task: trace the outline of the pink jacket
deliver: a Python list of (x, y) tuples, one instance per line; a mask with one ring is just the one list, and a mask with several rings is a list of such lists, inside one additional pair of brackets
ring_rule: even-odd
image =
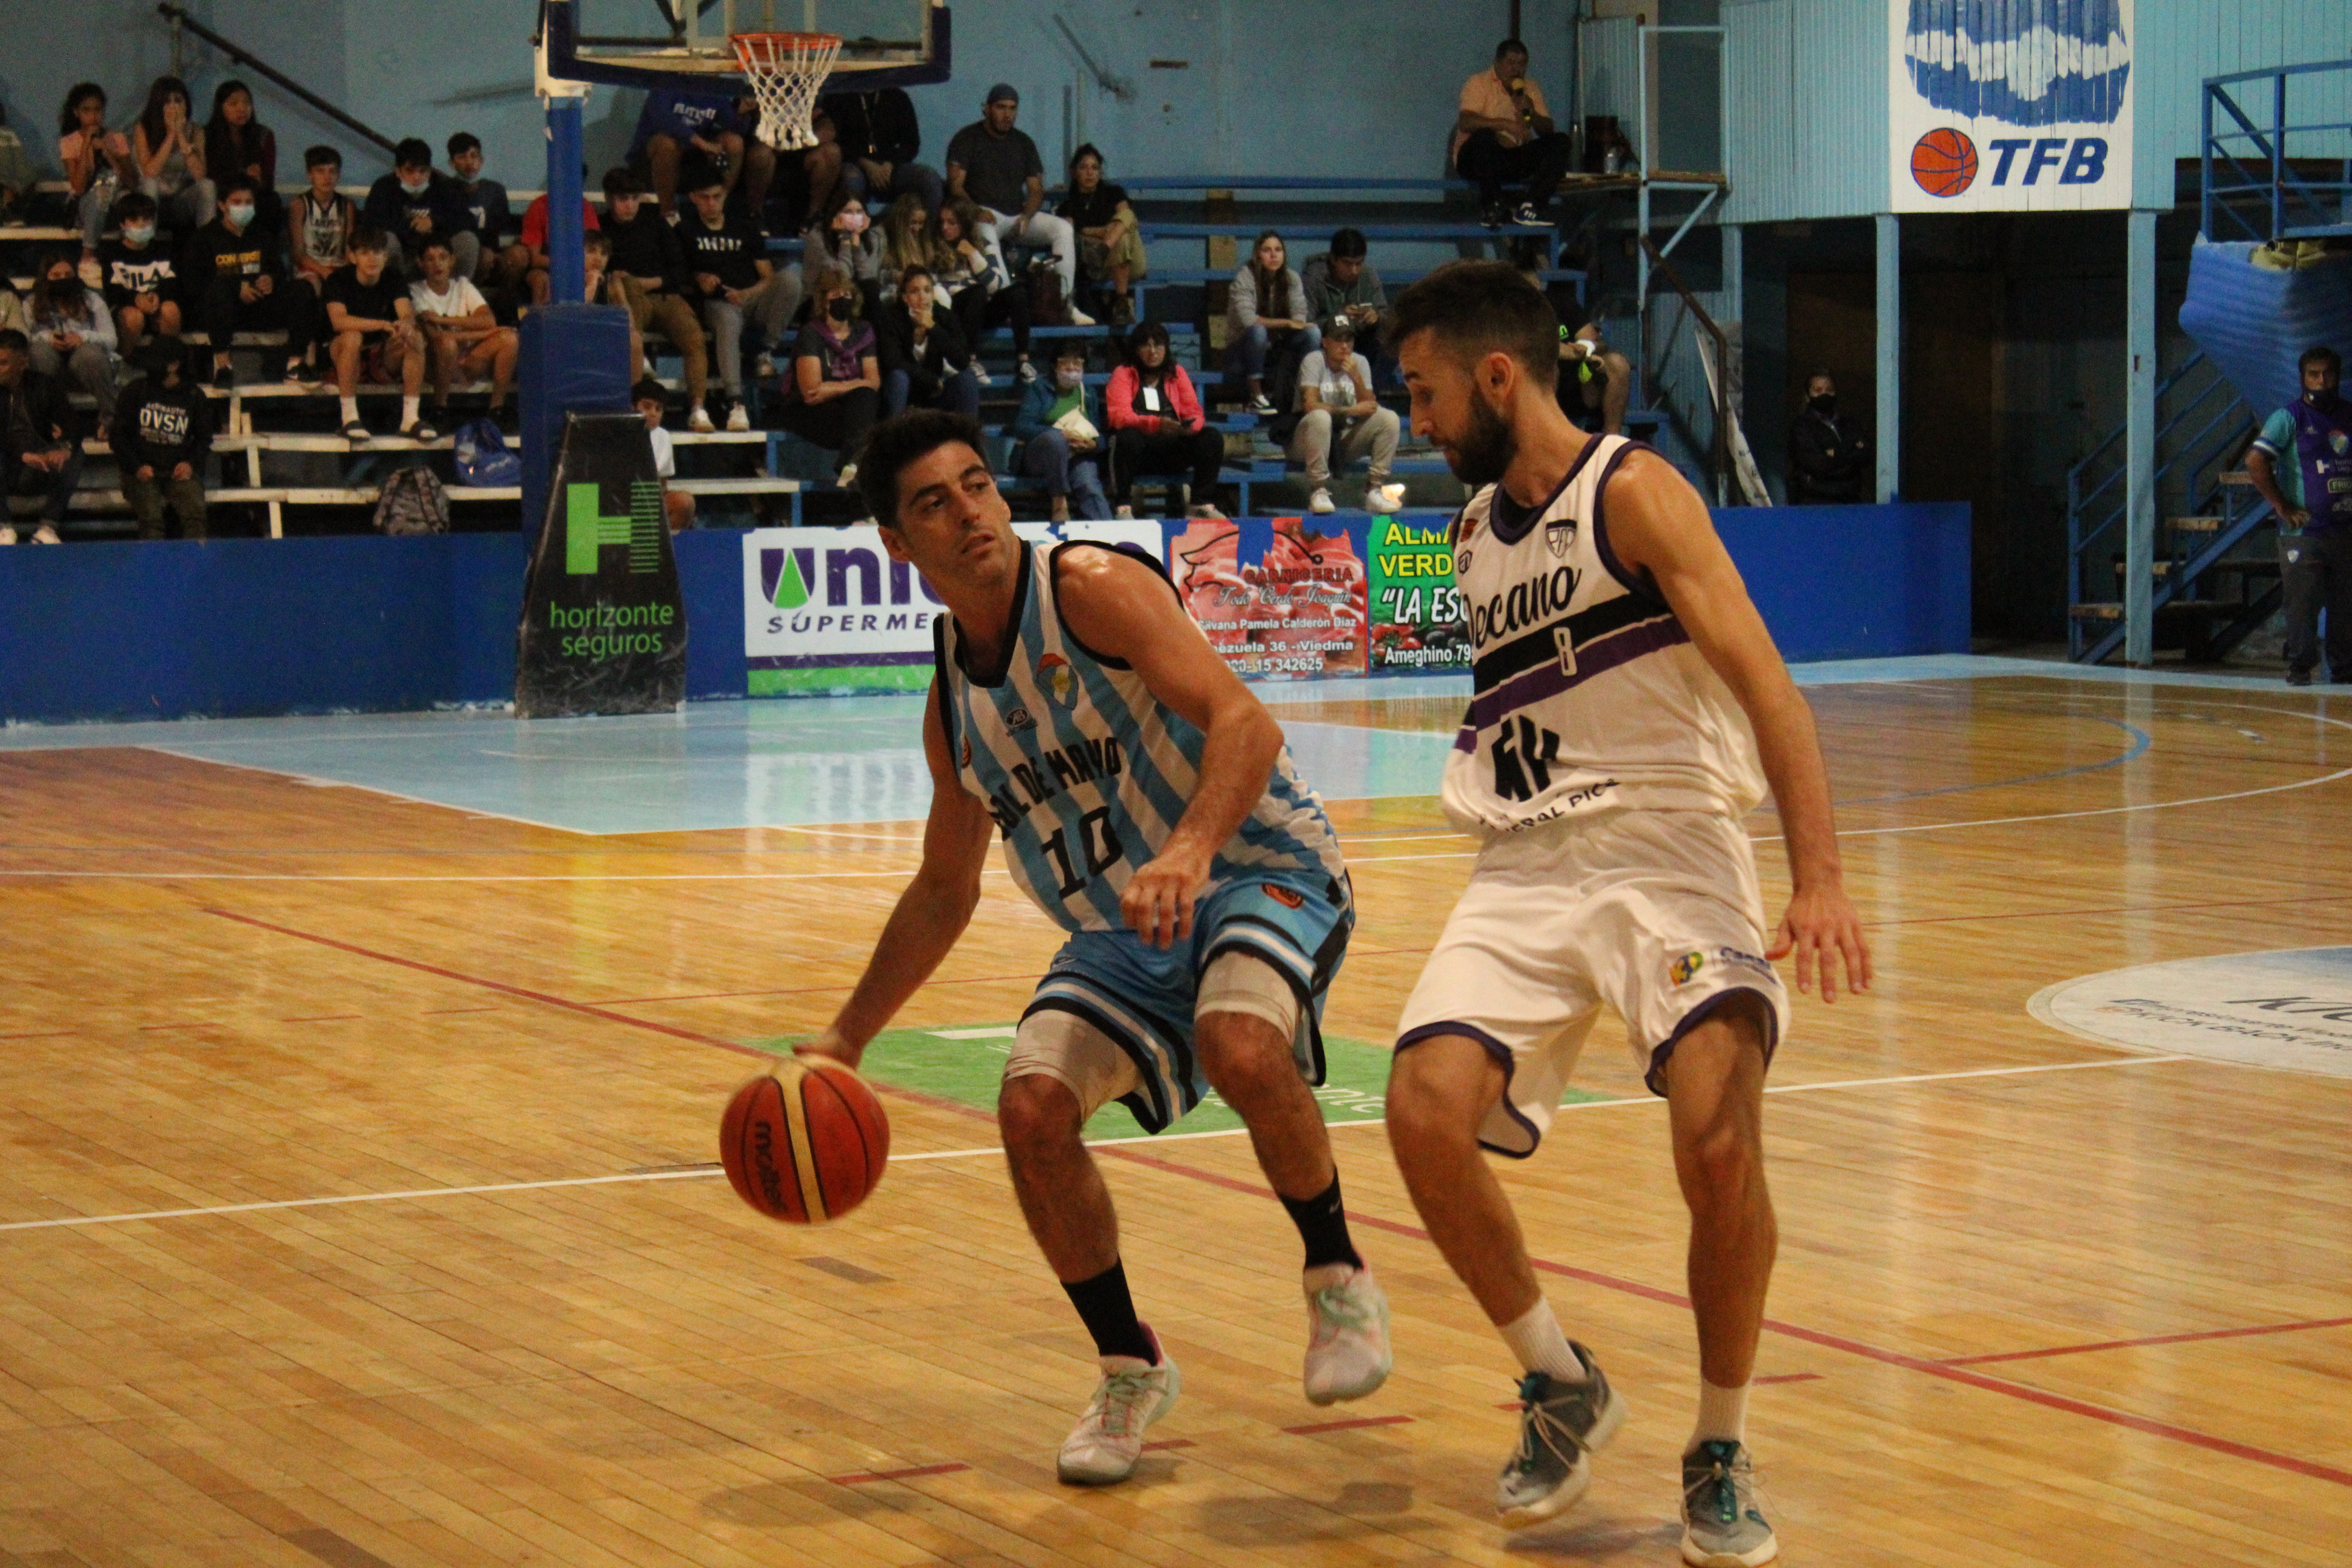
[[(1124, 365), (1111, 373), (1106, 394), (1107, 415), (1112, 430), (1141, 428), (1151, 416), (1136, 412), (1135, 405), (1139, 388), (1139, 377), (1135, 366)], [(1170, 363), (1160, 389), (1172, 415), (1189, 432), (1202, 429), (1205, 416), (1184, 367)]]

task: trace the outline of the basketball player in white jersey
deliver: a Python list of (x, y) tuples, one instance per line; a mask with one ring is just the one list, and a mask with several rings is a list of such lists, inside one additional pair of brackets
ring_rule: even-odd
[(1320, 799), (1296, 773), (1279, 727), (1207, 642), (1155, 560), (1079, 542), (1034, 547), (1015, 535), (972, 420), (929, 411), (885, 422), (866, 440), (859, 485), (894, 561), (912, 563), (944, 603), (923, 740), (934, 789), (919, 868), (895, 909), (855, 994), (814, 1048), (856, 1065), (864, 1047), (954, 947), (976, 905), (993, 830), (1017, 888), (1069, 932), (1018, 1026), (999, 1099), (999, 1122), (1024, 1217), (1096, 1343), (1103, 1378), (1056, 1460), (1064, 1482), (1109, 1484), (1131, 1474), (1149, 1427), (1177, 1398), (1178, 1370), (1131, 1300), (1109, 1192), (1082, 1140), (1087, 1120), (1118, 1099), (1154, 1134), (1183, 1116), (1213, 1085), (1247, 1124), (1261, 1165), (1306, 1245), (1304, 1289), (1310, 1325), (1304, 1392), (1317, 1405), (1370, 1394), (1391, 1370), (1386, 1300), (1350, 1243), (1328, 1133), (1310, 1087), (1323, 1080), (1318, 1016), (1355, 920), (1345, 864)]
[[(1647, 1086), (1667, 1099), (1675, 1167), (1692, 1218), (1687, 1272), (1700, 1342), (1701, 1408), (1684, 1456), (1683, 1560), (1700, 1568), (1755, 1568), (1778, 1555), (1774, 1533), (1756, 1505), (1742, 1427), (1777, 1232), (1761, 1166), (1760, 1096), (1769, 1058), (1785, 1030), (1789, 999), (1769, 961), (1794, 952), (1800, 988), (1866, 987), (1870, 959), (1843, 879), (1827, 784), (1812, 721), (1696, 493), (1661, 457), (1620, 437), (1590, 437), (1570, 425), (1554, 397), (1557, 321), (1543, 295), (1507, 264), (1462, 262), (1443, 268), (1399, 296), (1392, 322), (1415, 424), (1475, 492), (1455, 523), (1455, 572), (1474, 647), (1474, 696), (1444, 774), (1443, 803), (1454, 822), (1485, 841), (1471, 879), (1404, 1009), (1387, 1103), (1391, 1142), (1426, 1227), (1522, 1363), (1520, 1444), (1500, 1476), (1497, 1510), (1512, 1528), (1554, 1517), (1590, 1486), (1589, 1454), (1614, 1434), (1627, 1408), (1587, 1350), (1566, 1340), (1536, 1281), (1514, 1211), (1479, 1151), (1532, 1154), (1602, 1005), (1621, 1014)], [(1742, 821), (1769, 784), (1784, 830), (1794, 892), (1769, 948), (1752, 849)]]

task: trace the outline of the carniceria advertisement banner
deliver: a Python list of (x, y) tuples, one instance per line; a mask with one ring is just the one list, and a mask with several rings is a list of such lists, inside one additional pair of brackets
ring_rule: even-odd
[(2118, 209), (2131, 206), (2135, 0), (1889, 0), (1891, 205), (1895, 213)]
[(1170, 571), (1192, 616), (1232, 668), (1245, 678), (1293, 679), (1367, 674), (1365, 571), (1356, 531), (1340, 523), (1331, 534), (1315, 531), (1303, 517), (1191, 520), (1168, 540)]

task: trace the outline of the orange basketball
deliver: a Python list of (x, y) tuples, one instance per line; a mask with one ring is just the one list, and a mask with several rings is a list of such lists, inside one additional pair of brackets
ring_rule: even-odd
[(888, 1153), (888, 1124), (876, 1094), (855, 1070), (832, 1058), (801, 1055), (747, 1082), (733, 1095), (721, 1120), (721, 1162), (731, 1184), (744, 1202), (769, 1217), (798, 1224), (823, 1224), (853, 1210), (879, 1183)]
[(1910, 165), (1916, 182), (1928, 194), (1940, 198), (1959, 195), (1971, 185), (1979, 169), (1979, 155), (1971, 138), (1957, 129), (1940, 128), (1926, 133), (1914, 146)]

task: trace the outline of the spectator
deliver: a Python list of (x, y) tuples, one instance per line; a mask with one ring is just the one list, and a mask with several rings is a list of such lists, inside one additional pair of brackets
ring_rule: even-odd
[(883, 214), (880, 277), (884, 286), (894, 289), (902, 272), (918, 266), (934, 273), (950, 258), (944, 258), (931, 213), (918, 195), (907, 195), (894, 199)]
[(229, 350), (237, 331), (285, 331), (287, 342), (276, 356), (279, 376), (298, 381), (300, 374), (291, 362), (303, 358), (310, 342), (317, 308), (313, 295), (289, 283), (275, 247), (256, 226), (256, 200), (251, 178), (239, 173), (223, 182), (218, 216), (195, 234), (184, 264), (186, 300), (192, 303), (195, 327), (206, 334), (214, 359), (213, 384), (225, 390), (235, 384)]
[[(644, 186), (629, 170), (615, 167), (604, 177), (606, 208), (604, 233), (611, 242), (611, 271), (640, 338), (648, 326), (658, 329), (677, 347), (682, 358), (688, 397), (688, 429), (704, 434), (716, 428), (707, 410), (707, 338), (695, 305), (695, 290), (677, 231), (646, 200)], [(641, 353), (631, 368), (644, 370)]]
[(688, 193), (694, 212), (677, 226), (691, 277), (699, 291), (705, 328), (714, 350), (719, 381), (730, 406), (727, 429), (749, 429), (748, 415), (741, 403), (743, 384), (742, 347), (748, 322), (756, 341), (755, 353), (764, 360), (793, 319), (801, 300), (803, 270), (796, 265), (778, 271), (767, 258), (767, 232), (753, 216), (727, 213), (725, 186), (715, 171), (707, 169)]
[[(974, 351), (992, 325), (1009, 325), (1014, 346), (1016, 378), (1025, 384), (1037, 377), (1030, 358), (1032, 324), (1027, 289), (1011, 286), (999, 259), (984, 249), (985, 215), (970, 199), (953, 198), (942, 207), (937, 218), (938, 247), (942, 259), (937, 280), (950, 294), (952, 309)], [(978, 374), (982, 385), (990, 384), (991, 379), (983, 369)]]
[(216, 203), (216, 182), (208, 176), (205, 151), (192, 119), (190, 96), (186, 85), (176, 77), (157, 78), (132, 133), (132, 152), (139, 176), (138, 188), (157, 203), (159, 219), (180, 234), (197, 229), (214, 219)]
[(1089, 143), (1079, 146), (1070, 161), (1068, 190), (1057, 212), (1076, 232), (1079, 279), (1092, 284), (1108, 284), (1113, 296), (1108, 314), (1114, 325), (1129, 326), (1135, 321), (1130, 282), (1145, 275), (1147, 264), (1137, 219), (1123, 187), (1104, 181), (1104, 159), (1099, 150)]
[(201, 541), (206, 537), (206, 501), (203, 470), (213, 436), (209, 401), (186, 371), (186, 353), (177, 342), (161, 340), (143, 348), (136, 362), (144, 373), (126, 388), (110, 425), (110, 442), (126, 500), (138, 521), (141, 540), (166, 538), (165, 509), (177, 515), (183, 539)]
[(845, 275), (827, 268), (810, 273), (807, 287), (813, 313), (793, 344), (792, 374), (785, 380), (784, 397), (777, 413), (778, 425), (834, 453), (839, 484), (854, 486), (857, 456), (878, 413), (881, 379), (877, 337), (871, 325), (858, 318), (859, 290)]
[(1368, 247), (1365, 236), (1356, 228), (1345, 226), (1333, 234), (1328, 250), (1309, 259), (1301, 271), (1307, 319), (1323, 322), (1344, 314), (1355, 327), (1355, 348), (1381, 375), (1389, 368), (1384, 362), (1379, 328), (1389, 306), (1381, 277), (1367, 260)]
[(469, 384), (488, 377), (492, 383), (488, 416), (502, 426), (507, 422), (519, 347), (517, 330), (499, 325), (488, 301), (472, 280), (456, 274), (453, 247), (445, 237), (432, 236), (423, 240), (418, 253), (424, 277), (408, 290), (415, 320), (421, 331), (434, 382), (434, 415), (446, 421), (450, 391), (460, 380)]
[[(1483, 222), (1489, 227), (1500, 226), (1507, 217), (1523, 227), (1546, 227), (1550, 221), (1544, 212), (1570, 165), (1571, 145), (1569, 137), (1555, 129), (1540, 89), (1528, 77), (1528, 51), (1518, 38), (1507, 38), (1496, 48), (1492, 68), (1471, 77), (1462, 89), (1450, 155), (1458, 176), (1477, 185)], [(1507, 207), (1502, 188), (1510, 183), (1523, 185), (1525, 195), (1515, 210)]]
[(236, 173), (245, 174), (256, 183), (257, 221), (274, 229), (281, 220), (281, 208), (276, 190), (277, 150), (274, 132), (256, 120), (254, 97), (243, 81), (229, 78), (215, 89), (211, 117), (205, 128), (205, 161), (210, 175), (215, 182)]
[(1019, 95), (1009, 84), (999, 83), (990, 89), (982, 120), (957, 132), (948, 151), (948, 182), (952, 196), (976, 203), (984, 215), (984, 231), (973, 235), (1002, 264), (1003, 247), (1008, 244), (1050, 248), (1066, 304), (1064, 317), (1070, 325), (1095, 324), (1076, 304), (1076, 250), (1074, 232), (1068, 221), (1044, 213), (1043, 165), (1034, 141), (1016, 128)]
[(74, 256), (61, 250), (44, 258), (25, 311), (26, 331), (34, 371), (90, 397), (97, 405), (97, 426), (102, 429), (111, 423), (119, 384), (116, 362), (117, 332), (102, 295), (81, 281)]
[(59, 159), (67, 175), (69, 202), (83, 237), (82, 259), (95, 261), (110, 209), (121, 189), (137, 187), (138, 178), (129, 140), (121, 132), (105, 129), (106, 94), (96, 83), (82, 81), (68, 89), (60, 115)]
[[(676, 478), (675, 448), (672, 435), (662, 426), (667, 408), (667, 392), (660, 381), (649, 377), (637, 381), (632, 388), (632, 403), (646, 425), (657, 478), (666, 480)], [(697, 507), (694, 496), (689, 492), (663, 486), (664, 509), (670, 531), (679, 532), (694, 525)], [(652, 221), (663, 222), (656, 214)]]
[(1167, 329), (1158, 321), (1138, 323), (1128, 337), (1131, 363), (1113, 371), (1106, 394), (1106, 410), (1111, 439), (1111, 473), (1118, 517), (1133, 517), (1130, 500), (1134, 479), (1144, 475), (1190, 473), (1192, 517), (1222, 518), (1213, 500), (1224, 452), (1223, 433), (1207, 426), (1202, 407), (1186, 371), (1172, 361)]
[(1631, 362), (1608, 347), (1598, 322), (1586, 322), (1573, 336), (1563, 333), (1559, 344), (1555, 396), (1563, 413), (1578, 426), (1589, 429), (1594, 415), (1599, 415), (1600, 435), (1622, 435), (1631, 388)]
[(2352, 402), (2340, 397), (2342, 358), (2333, 347), (2309, 347), (2298, 360), (2303, 395), (2270, 415), (2247, 456), (2248, 476), (2277, 521), (2285, 613), (2285, 653), (2288, 685), (2310, 685), (2320, 658), (2319, 618), (2324, 607), (2326, 620), (2326, 648), (2328, 679), (2336, 685), (2352, 681)]
[(25, 320), (23, 301), (4, 279), (0, 279), (0, 330), (24, 331)]
[(1269, 229), (1258, 236), (1249, 261), (1235, 273), (1229, 293), (1225, 374), (1244, 380), (1249, 411), (1265, 418), (1290, 402), (1298, 362), (1319, 344), (1319, 331), (1307, 318), (1303, 282), (1296, 270), (1287, 267), (1285, 246), (1278, 234)]
[(1827, 370), (1817, 370), (1809, 377), (1806, 404), (1790, 431), (1790, 472), (1788, 486), (1790, 504), (1850, 504), (1869, 501), (1874, 473), (1868, 437), (1854, 420), (1838, 413), (1835, 383)]
[(464, 217), (465, 231), (476, 236), (481, 256), (476, 271), (466, 276), (499, 289), (512, 290), (522, 288), (530, 270), (530, 250), (519, 241), (504, 243), (504, 237), (517, 226), (504, 184), (484, 177), (485, 158), (478, 136), (461, 131), (450, 136), (446, 145), (454, 185)]
[[(384, 384), (397, 377), (404, 395), (400, 435), (419, 442), (435, 440), (438, 432), (424, 418), (419, 405), (427, 357), (411, 300), (389, 271), (390, 236), (362, 222), (350, 240), (351, 262), (329, 279), (322, 292), (344, 436), (353, 442), (368, 440), (371, 433), (361, 418), (356, 395), (359, 384)], [(420, 248), (426, 240), (446, 236), (418, 236)]]
[(979, 386), (972, 371), (972, 351), (950, 310), (938, 305), (934, 276), (919, 264), (902, 270), (894, 298), (885, 304), (875, 321), (883, 377), (882, 416), (894, 417), (910, 405), (948, 410), (978, 419)]
[[(611, 244), (609, 236), (600, 230), (583, 235), (583, 287), (582, 302), (613, 306), (626, 310), (628, 307), (627, 294), (624, 279), (611, 268)], [(629, 335), (626, 363), (635, 370), (647, 363), (642, 333), (633, 315), (629, 321)]]
[(1309, 511), (1324, 515), (1336, 510), (1329, 491), (1335, 445), (1342, 467), (1367, 457), (1370, 465), (1365, 508), (1375, 513), (1394, 512), (1402, 503), (1388, 483), (1402, 429), (1398, 414), (1376, 402), (1370, 362), (1354, 349), (1354, 324), (1345, 314), (1333, 317), (1324, 327), (1320, 345), (1302, 361), (1297, 395), (1299, 418), (1289, 445), (1290, 456), (1305, 464), (1311, 489)]
[(1077, 499), (1077, 516), (1088, 520), (1107, 520), (1113, 514), (1100, 485), (1098, 461), (1104, 446), (1102, 406), (1084, 386), (1088, 356), (1083, 341), (1065, 340), (1057, 347), (1053, 378), (1030, 383), (1008, 434), (1021, 446), (1013, 460), (1014, 471), (1045, 483), (1050, 497), (1050, 520), (1059, 522), (1070, 520), (1072, 496)]
[(135, 353), (150, 329), (162, 336), (176, 338), (184, 329), (180, 276), (174, 260), (156, 241), (155, 203), (142, 193), (132, 192), (116, 205), (121, 237), (101, 247), (100, 261), (104, 300), (112, 311), (121, 353), (127, 358)]
[[(61, 543), (58, 526), (65, 521), (83, 463), (79, 435), (66, 393), (58, 383), (32, 369), (27, 341), (21, 331), (0, 329), (0, 494), (43, 496), (42, 521), (33, 536), (37, 543)], [(5, 515), (0, 515), (0, 546), (17, 543), (17, 531)]]
[[(920, 127), (911, 99), (902, 89), (886, 88), (878, 89), (835, 92), (820, 100), (820, 110), (830, 119), (842, 160), (841, 178), (854, 195), (869, 201), (887, 201), (908, 195), (919, 197), (927, 211), (937, 211), (944, 197), (943, 184), (939, 173), (914, 161), (920, 151)], [(856, 80), (856, 77), (840, 77), (835, 80)]]
[(374, 181), (360, 211), (362, 221), (387, 236), (389, 261), (397, 274), (414, 275), (416, 251), (424, 239), (436, 234), (450, 239), (460, 273), (470, 278), (479, 268), (480, 241), (468, 228), (468, 215), (456, 183), (434, 169), (429, 144), (420, 138), (407, 137), (396, 144), (394, 170)]
[[(771, 197), (758, 211), (763, 215), (772, 208), (784, 216), (783, 227), (796, 231), (817, 208), (826, 204), (842, 185), (844, 163), (834, 123), (821, 106), (812, 111), (811, 130), (817, 141), (793, 156), (783, 159), (777, 166)], [(751, 107), (747, 100), (744, 108), (748, 115)]]
[(7, 125), (5, 105), (0, 105), (0, 225), (12, 225), (24, 222), (24, 198), (32, 190), (37, 177), (20, 136)]
[[(741, 181), (747, 206), (754, 216), (762, 212), (775, 167), (775, 152), (752, 138), (752, 121), (744, 111), (744, 100), (731, 93), (659, 90), (651, 91), (642, 108), (629, 153), (629, 163), (645, 164), (660, 215), (667, 220), (676, 215), (681, 172), (691, 164), (706, 164), (719, 175), (723, 198), (731, 197)], [(829, 148), (827, 159), (818, 161), (830, 168), (811, 194), (822, 194), (833, 185), (839, 172), (838, 148)]]
[[(528, 266), (526, 283), (531, 303), (545, 304), (551, 300), (552, 262), (549, 248), (550, 211), (547, 194), (542, 193), (528, 205), (520, 226), (520, 240)], [(583, 194), (582, 206), (583, 233), (597, 233), (601, 224), (593, 205)]]
[(817, 210), (802, 236), (803, 272), (824, 265), (846, 273), (860, 288), (862, 310), (871, 318), (878, 310), (882, 297), (882, 247), (863, 198), (855, 195), (845, 185), (839, 186), (823, 207)]

